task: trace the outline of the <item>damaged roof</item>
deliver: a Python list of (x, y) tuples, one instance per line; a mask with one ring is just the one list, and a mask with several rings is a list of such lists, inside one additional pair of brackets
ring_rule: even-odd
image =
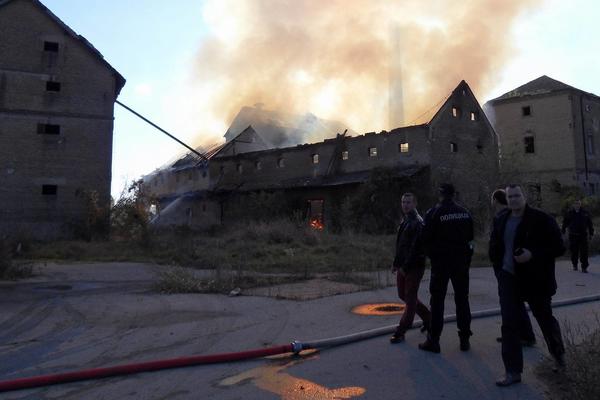
[[(112, 72), (115, 77), (116, 84), (115, 89), (115, 96), (118, 96), (126, 81), (124, 77), (104, 59), (103, 55), (84, 37), (78, 34), (74, 31), (43, 4), (38, 0), (27, 0), (29, 1), (38, 7), (60, 26), (69, 36), (83, 44), (96, 58)], [(0, 7), (1, 7), (6, 5), (16, 0), (0, 0)]]
[[(350, 184), (355, 184), (367, 182), (370, 178), (372, 174), (373, 170), (366, 170), (350, 173), (325, 176), (295, 178), (278, 181), (267, 184), (264, 182), (245, 182), (241, 184), (236, 184), (220, 185), (214, 189), (219, 192), (236, 191), (251, 191), (261, 189), (265, 190), (274, 189), (286, 189), (316, 187), (327, 187), (340, 186)], [(393, 172), (395, 177), (410, 177), (415, 175), (429, 166), (412, 166), (407, 168), (397, 169)]]

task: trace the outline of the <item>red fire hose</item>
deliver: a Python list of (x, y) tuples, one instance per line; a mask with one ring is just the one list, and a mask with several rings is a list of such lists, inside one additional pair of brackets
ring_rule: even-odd
[[(303, 342), (295, 341), (290, 344), (241, 352), (179, 358), (92, 369), (56, 374), (37, 376), (4, 381), (0, 381), (0, 392), (25, 389), (55, 384), (122, 375), (195, 365), (237, 361), (292, 352), (297, 353), (302, 350), (337, 346), (391, 333), (395, 330), (396, 325), (391, 325), (339, 337), (320, 340)], [(552, 307), (559, 307), (596, 301), (600, 301), (600, 294), (561, 300), (552, 302)], [(471, 318), (475, 319), (500, 315), (500, 309), (496, 308), (473, 312)], [(456, 321), (456, 314), (444, 317), (445, 322)], [(420, 327), (423, 322), (419, 321), (413, 324), (413, 328)]]
[(37, 376), (4, 381), (0, 381), (0, 392), (44, 386), (55, 384), (91, 379), (96, 379), (118, 375), (122, 375), (195, 365), (236, 361), (286, 353), (294, 351), (294, 344), (290, 344), (261, 349), (241, 352), (199, 356), (186, 357), (156, 361), (145, 362), (118, 366), (92, 369), (63, 373)]

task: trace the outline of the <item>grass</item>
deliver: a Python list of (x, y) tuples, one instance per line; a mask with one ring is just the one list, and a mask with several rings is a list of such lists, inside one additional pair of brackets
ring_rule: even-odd
[(567, 323), (563, 324), (564, 330), (563, 335), (565, 344), (567, 367), (564, 371), (556, 372), (552, 371), (553, 361), (548, 359), (537, 366), (536, 373), (546, 384), (548, 388), (548, 398), (554, 400), (577, 400), (600, 399), (600, 382), (597, 378), (600, 374), (600, 320), (599, 315), (595, 313), (595, 318), (589, 323), (584, 323), (574, 326)]
[(267, 223), (243, 224), (210, 232), (175, 231), (154, 233), (146, 244), (121, 241), (99, 242), (60, 242), (31, 244), (23, 257), (39, 260), (114, 261), (131, 261), (150, 262), (204, 269), (239, 270), (267, 273), (283, 272), (305, 276), (316, 273), (350, 271), (370, 271), (386, 269), (391, 265), (394, 249), (395, 235), (337, 234), (317, 231), (297, 225), (290, 221), (282, 220)]
[(33, 275), (33, 265), (26, 263), (13, 262), (11, 251), (8, 244), (4, 241), (0, 239), (0, 280), (15, 280), (30, 277)]
[(181, 267), (173, 267), (161, 272), (154, 288), (158, 292), (167, 294), (182, 293), (216, 293), (227, 294), (237, 288), (244, 290), (255, 287), (268, 286), (285, 283), (295, 283), (300, 281), (304, 278), (290, 275), (282, 276), (267, 275), (252, 273), (228, 273), (224, 274), (217, 270), (212, 278), (199, 278), (195, 276), (192, 270)]

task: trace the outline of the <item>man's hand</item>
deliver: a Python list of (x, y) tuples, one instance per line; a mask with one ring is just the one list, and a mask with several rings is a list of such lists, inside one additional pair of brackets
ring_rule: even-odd
[(522, 248), (523, 252), (519, 255), (518, 256), (514, 256), (515, 261), (519, 263), (525, 263), (531, 260), (532, 256), (532, 254), (528, 249)]

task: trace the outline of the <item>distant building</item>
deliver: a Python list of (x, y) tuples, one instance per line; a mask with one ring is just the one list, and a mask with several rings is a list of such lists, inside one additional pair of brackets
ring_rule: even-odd
[(542, 76), (486, 103), (486, 111), (499, 137), (501, 160), (501, 175), (503, 181), (525, 182), (531, 200), (553, 211), (558, 211), (559, 190), (563, 186), (579, 186), (587, 195), (600, 195), (600, 97), (568, 85), (546, 76)]
[(0, 235), (23, 235), (46, 239), (72, 236), (85, 222), (88, 215), (87, 196), (93, 191), (97, 194), (98, 206), (107, 207), (110, 203), (111, 171), (114, 103), (126, 81), (85, 38), (75, 33), (38, 0), (0, 0)]

